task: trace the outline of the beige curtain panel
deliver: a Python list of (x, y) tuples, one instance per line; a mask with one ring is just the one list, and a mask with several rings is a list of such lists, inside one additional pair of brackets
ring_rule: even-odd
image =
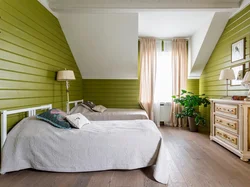
[(154, 116), (153, 112), (154, 92), (155, 85), (156, 69), (157, 54), (156, 49), (156, 40), (153, 38), (141, 38), (140, 41), (140, 66), (141, 64), (140, 73), (140, 86), (139, 101), (141, 106), (145, 109), (148, 114), (150, 119), (153, 120)]
[[(182, 89), (186, 89), (187, 79), (188, 75), (188, 48), (187, 46), (188, 44), (186, 39), (174, 39), (172, 45), (172, 94), (175, 95), (180, 95)], [(181, 111), (183, 109), (178, 105), (172, 102), (172, 125), (175, 126), (182, 127), (187, 125), (187, 120), (185, 119), (180, 119), (178, 120), (175, 116), (175, 114)]]

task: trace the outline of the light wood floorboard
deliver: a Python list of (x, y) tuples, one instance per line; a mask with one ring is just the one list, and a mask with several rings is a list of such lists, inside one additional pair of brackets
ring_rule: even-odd
[[(167, 157), (170, 167), (170, 178), (168, 187), (250, 187), (250, 162), (243, 162), (236, 156), (216, 143), (209, 140), (209, 135), (197, 133), (192, 133), (185, 129), (166, 127), (161, 127), (160, 130), (163, 136), (164, 142), (167, 149)], [(156, 182), (153, 178), (153, 167), (150, 167), (139, 170), (125, 171), (107, 171), (99, 172), (77, 173), (59, 173), (30, 170), (25, 170), (17, 172), (8, 173), (0, 176), (0, 187), (83, 187), (161, 187), (166, 186)]]

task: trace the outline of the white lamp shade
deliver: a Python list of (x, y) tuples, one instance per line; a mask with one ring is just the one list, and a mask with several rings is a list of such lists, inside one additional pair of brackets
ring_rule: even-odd
[(235, 75), (233, 70), (231, 69), (225, 69), (221, 71), (220, 75), (219, 80), (234, 80), (235, 79)]
[(244, 77), (242, 81), (242, 83), (249, 83), (250, 81), (250, 72), (247, 72)]
[(57, 81), (62, 81), (75, 80), (75, 76), (73, 71), (71, 70), (61, 70), (63, 71), (58, 71), (57, 76)]

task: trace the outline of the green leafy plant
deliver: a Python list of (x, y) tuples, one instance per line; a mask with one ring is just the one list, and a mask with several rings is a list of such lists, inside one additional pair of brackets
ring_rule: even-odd
[(187, 90), (182, 90), (182, 92), (180, 96), (172, 96), (174, 102), (183, 106), (183, 110), (179, 113), (176, 114), (177, 119), (178, 118), (191, 117), (195, 118), (195, 121), (196, 125), (200, 125), (199, 124), (203, 125), (206, 123), (205, 118), (201, 116), (199, 112), (197, 112), (198, 108), (203, 105), (204, 107), (208, 107), (206, 106), (210, 105), (210, 101), (207, 99), (209, 98), (204, 95), (206, 94), (199, 95), (195, 95), (194, 93), (186, 91)]

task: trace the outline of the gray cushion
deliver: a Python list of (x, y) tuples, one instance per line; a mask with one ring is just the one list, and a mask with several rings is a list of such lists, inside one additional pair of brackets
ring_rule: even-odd
[(37, 118), (47, 122), (54, 126), (58, 128), (67, 129), (71, 129), (70, 123), (67, 122), (66, 119), (67, 114), (59, 109), (52, 109), (48, 111), (41, 114), (37, 115)]
[(94, 108), (96, 106), (93, 102), (89, 101), (85, 101), (82, 103), (82, 107), (83, 106), (88, 109), (88, 110), (93, 111), (92, 108)]

